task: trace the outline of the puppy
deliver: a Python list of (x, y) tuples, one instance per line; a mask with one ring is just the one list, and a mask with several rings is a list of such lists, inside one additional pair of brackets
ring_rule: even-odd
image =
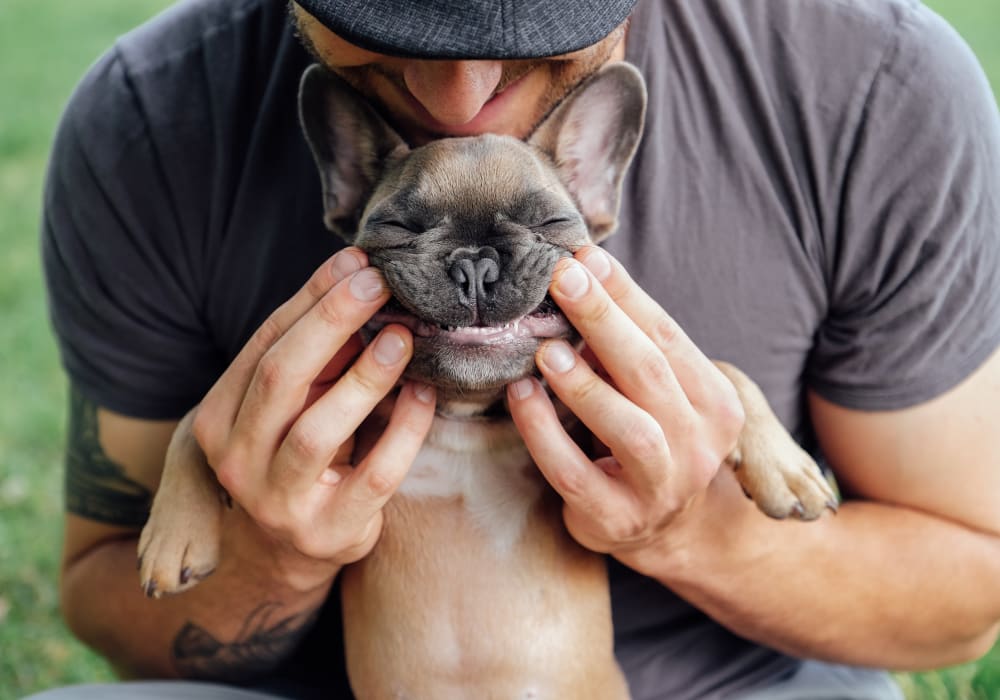
[[(576, 339), (571, 326), (546, 296), (555, 263), (586, 244), (599, 242), (615, 229), (622, 180), (642, 133), (646, 96), (642, 77), (632, 66), (618, 63), (599, 71), (550, 114), (527, 142), (494, 135), (439, 140), (412, 150), (363, 99), (336, 77), (314, 65), (303, 77), (300, 101), (302, 123), (321, 174), (327, 227), (366, 251), (372, 264), (383, 271), (394, 298), (363, 329), (368, 339), (389, 322), (403, 324), (414, 334), (414, 353), (406, 376), (438, 387), (438, 416), (402, 487), (385, 508), (381, 539), (369, 556), (343, 571), (342, 596), (348, 670), (354, 693), (361, 699), (540, 698), (611, 700), (630, 696), (614, 657), (610, 605), (604, 561), (572, 541), (562, 524), (560, 504), (539, 474), (502, 403), (504, 386), (534, 372), (534, 353), (547, 338)], [(818, 468), (783, 429), (758, 388), (733, 366), (719, 364), (737, 388), (748, 418), (730, 462), (747, 494), (771, 517), (814, 519), (836, 500)], [(140, 543), (143, 589), (158, 595), (188, 588), (214, 568), (218, 536), (218, 487), (210, 470), (182, 474), (167, 468)]]

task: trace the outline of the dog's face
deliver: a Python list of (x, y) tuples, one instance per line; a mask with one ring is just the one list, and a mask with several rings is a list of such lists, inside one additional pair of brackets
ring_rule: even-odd
[(309, 68), (302, 81), (301, 110), (303, 126), (319, 167), (324, 190), (326, 226), (367, 252), (372, 264), (382, 270), (394, 297), (364, 329), (369, 337), (388, 323), (402, 323), (414, 333), (414, 354), (406, 375), (439, 387), (448, 396), (484, 400), (499, 393), (505, 385), (534, 371), (534, 353), (545, 338), (570, 337), (573, 329), (546, 295), (555, 263), (588, 242), (600, 240), (614, 230), (622, 178), (641, 134), (646, 92), (637, 70), (618, 63), (592, 77), (545, 120), (528, 142), (493, 135), (443, 139), (411, 150), (371, 108), (341, 80), (317, 67)]

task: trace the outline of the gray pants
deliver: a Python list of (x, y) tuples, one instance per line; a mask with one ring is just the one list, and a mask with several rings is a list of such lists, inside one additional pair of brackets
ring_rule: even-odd
[[(807, 661), (796, 674), (780, 683), (730, 700), (904, 700), (901, 691), (887, 673)], [(32, 696), (24, 700), (277, 700), (280, 696), (208, 683), (181, 681), (124, 682), (111, 685), (83, 685), (50, 690)]]
[(887, 672), (809, 661), (805, 661), (793, 676), (777, 684), (732, 698), (732, 700), (904, 700), (903, 693)]

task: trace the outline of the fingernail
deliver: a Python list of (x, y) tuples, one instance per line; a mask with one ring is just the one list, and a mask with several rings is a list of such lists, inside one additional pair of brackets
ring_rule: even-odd
[(562, 341), (549, 342), (544, 352), (544, 361), (547, 366), (556, 372), (561, 373), (567, 372), (575, 366), (576, 357), (574, 351), (570, 348), (568, 344)]
[(422, 383), (414, 382), (412, 386), (413, 392), (417, 399), (426, 404), (430, 404), (434, 402), (436, 392), (432, 386)]
[(524, 400), (532, 394), (534, 389), (534, 381), (530, 378), (524, 378), (510, 385), (510, 390), (516, 400)]
[(350, 285), (350, 290), (352, 294), (357, 300), (366, 302), (373, 301), (379, 297), (384, 292), (384, 285), (380, 274), (373, 268), (366, 268), (357, 273), (351, 278)]
[(396, 333), (392, 332), (384, 332), (376, 339), (373, 351), (374, 357), (379, 364), (389, 366), (396, 364), (403, 358), (406, 350), (406, 345), (402, 338)]
[(565, 296), (570, 299), (579, 299), (588, 291), (590, 284), (589, 278), (586, 272), (579, 263), (573, 260), (563, 270), (559, 276), (557, 283), (559, 291)]
[(589, 271), (600, 281), (604, 281), (610, 276), (612, 269), (610, 258), (606, 252), (599, 248), (594, 247), (588, 250), (582, 261)]
[(334, 281), (338, 282), (348, 277), (362, 268), (361, 262), (356, 255), (348, 251), (341, 251), (333, 257), (331, 265), (333, 272)]

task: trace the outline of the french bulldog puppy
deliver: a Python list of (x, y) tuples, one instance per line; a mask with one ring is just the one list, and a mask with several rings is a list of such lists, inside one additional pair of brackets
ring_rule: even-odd
[[(342, 592), (348, 670), (354, 692), (361, 699), (540, 698), (611, 700), (630, 696), (614, 657), (610, 605), (604, 560), (573, 542), (562, 524), (560, 504), (539, 474), (503, 405), (504, 386), (534, 372), (534, 354), (546, 338), (575, 338), (573, 329), (546, 295), (555, 263), (584, 245), (599, 242), (615, 229), (622, 180), (642, 133), (646, 96), (642, 78), (635, 68), (619, 62), (602, 70), (567, 97), (526, 142), (494, 135), (443, 139), (412, 150), (362, 98), (335, 76), (314, 65), (303, 77), (300, 100), (302, 124), (321, 173), (327, 227), (364, 250), (385, 276), (394, 298), (363, 329), (368, 339), (389, 323), (403, 324), (413, 332), (414, 352), (406, 376), (438, 387), (438, 416), (402, 487), (385, 507), (382, 537), (370, 555), (343, 571)], [(768, 516), (809, 520), (834, 507), (835, 496), (810, 457), (795, 444), (768, 407), (762, 392), (735, 367), (719, 364), (737, 388), (748, 418), (736, 449), (728, 459), (746, 492)], [(183, 591), (212, 571), (217, 556), (219, 489), (210, 470), (183, 473), (167, 468), (140, 543), (142, 586), (153, 595)]]

